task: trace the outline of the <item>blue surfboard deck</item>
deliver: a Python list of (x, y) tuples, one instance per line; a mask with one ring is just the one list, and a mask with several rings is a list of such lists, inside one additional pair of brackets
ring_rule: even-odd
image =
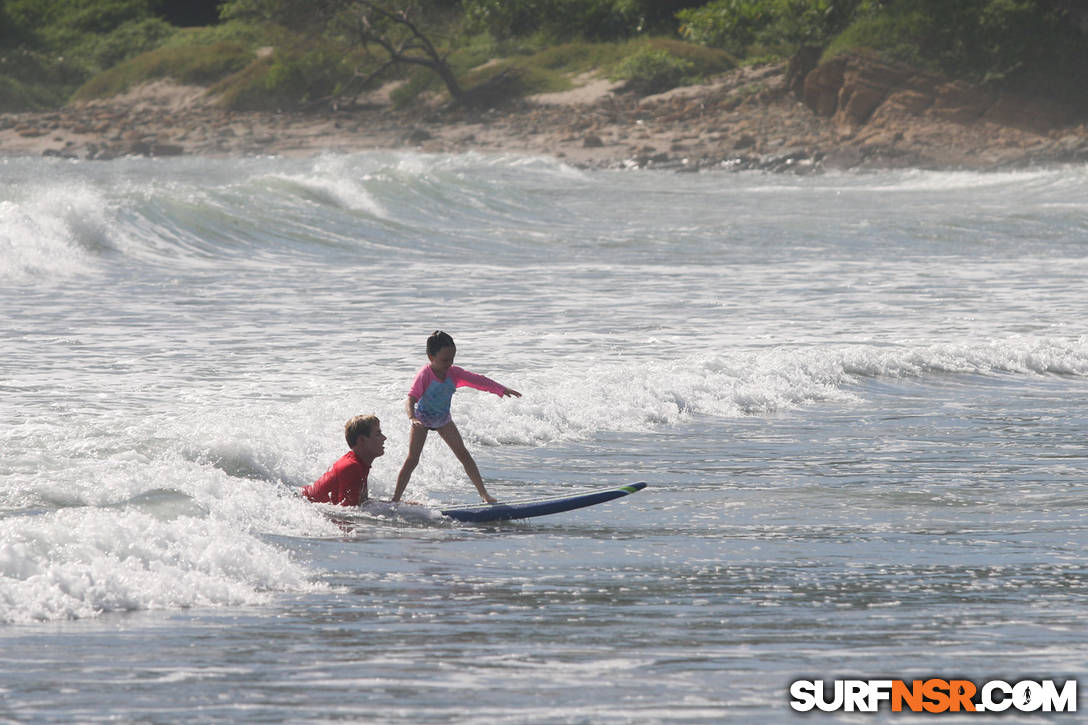
[(442, 514), (461, 522), (489, 522), (528, 518), (558, 513), (601, 503), (634, 493), (646, 487), (646, 483), (639, 482), (622, 486), (605, 488), (578, 494), (549, 498), (452, 507), (440, 510)]

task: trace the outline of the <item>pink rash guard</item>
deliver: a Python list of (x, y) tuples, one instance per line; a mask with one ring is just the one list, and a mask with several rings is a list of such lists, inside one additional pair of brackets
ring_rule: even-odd
[(418, 373), (409, 392), (409, 396), (417, 400), (414, 411), (416, 418), (429, 428), (440, 428), (451, 421), (450, 407), (452, 396), (456, 388), (466, 386), (503, 396), (505, 390), (504, 386), (482, 375), (470, 372), (456, 366), (451, 366), (444, 381), (438, 379), (430, 365), (425, 365)]

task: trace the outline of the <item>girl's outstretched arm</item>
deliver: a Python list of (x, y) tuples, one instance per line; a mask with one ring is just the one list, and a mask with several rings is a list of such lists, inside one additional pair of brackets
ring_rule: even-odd
[(457, 387), (467, 386), (480, 390), (493, 393), (502, 397), (511, 396), (520, 397), (520, 393), (507, 387), (483, 375), (471, 372), (459, 367), (453, 366), (449, 372), (454, 378)]

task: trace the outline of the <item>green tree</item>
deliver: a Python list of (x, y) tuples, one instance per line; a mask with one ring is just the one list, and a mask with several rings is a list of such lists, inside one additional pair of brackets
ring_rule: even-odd
[(704, 4), (687, 0), (462, 0), (466, 19), (472, 29), (484, 31), (498, 39), (530, 36), (540, 32), (549, 39), (566, 41), (575, 38), (594, 40), (616, 40), (646, 33), (674, 34), (676, 27), (676, 12)]
[(435, 73), (444, 83), (452, 98), (459, 102), (465, 98), (465, 93), (447, 59), (449, 51), (449, 29), (455, 27), (460, 15), (456, 4), (450, 0), (389, 0), (385, 3), (366, 0), (231, 0), (222, 6), (222, 18), (227, 19), (261, 20), (313, 35), (334, 37), (352, 47), (361, 48), (370, 60), (369, 67), (376, 68), (367, 72), (357, 72), (352, 87), (361, 88), (376, 80), (394, 66), (403, 65), (424, 67)]
[(1088, 61), (1088, 40), (1080, 27), (1081, 17), (1075, 4), (1060, 0), (906, 0), (869, 0), (853, 24), (836, 43), (841, 46), (868, 45), (888, 56), (973, 80), (1015, 81), (1044, 73), (1083, 78)]
[(432, 39), (433, 33), (428, 31), (423, 22), (426, 12), (422, 2), (402, 3), (400, 7), (389, 7), (375, 2), (359, 1), (342, 15), (342, 21), (349, 38), (369, 52), (375, 46), (381, 48), (387, 56), (386, 62), (361, 80), (362, 84), (368, 84), (394, 65), (404, 64), (424, 67), (438, 75), (454, 100), (459, 103), (465, 100), (465, 93), (447, 59), (448, 51), (441, 51)]
[(863, 0), (715, 0), (701, 7), (678, 12), (681, 23), (681, 35), (692, 42), (724, 49), (739, 57), (747, 56), (750, 47), (783, 48), (788, 51), (804, 44), (822, 45), (848, 25), (860, 8), (870, 5)]

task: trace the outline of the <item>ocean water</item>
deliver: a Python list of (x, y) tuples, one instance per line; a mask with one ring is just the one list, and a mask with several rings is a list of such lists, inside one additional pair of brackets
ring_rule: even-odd
[[(1088, 329), (1088, 166), (988, 174), (916, 171), (790, 176), (718, 173), (584, 172), (541, 157), (365, 153), (304, 159), (0, 160), (0, 722), (752, 723), (873, 721), (860, 713), (794, 714), (788, 692), (794, 679), (876, 678), (1076, 679), (1088, 671)], [(432, 436), (407, 493), (422, 505), (348, 510), (305, 503), (296, 494), (345, 451), (341, 426), (353, 414), (376, 412), (389, 439), (370, 476), (371, 495), (389, 498), (407, 445), (404, 399), (432, 329), (453, 334), (460, 364), (522, 391), (520, 400), (461, 390), (453, 414), (494, 495), (513, 500), (646, 480), (645, 491), (598, 507), (502, 525), (457, 525), (436, 514), (439, 506), (477, 499), (452, 453)]]

